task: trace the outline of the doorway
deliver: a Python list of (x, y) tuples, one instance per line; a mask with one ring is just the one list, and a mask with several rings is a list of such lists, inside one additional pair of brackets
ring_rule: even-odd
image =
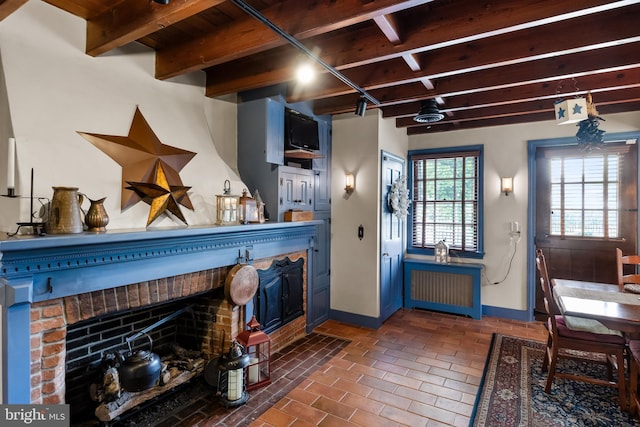
[(533, 260), (536, 249), (542, 249), (548, 262), (550, 276), (562, 278), (616, 284), (615, 248), (619, 247), (625, 253), (637, 253), (638, 220), (637, 211), (638, 165), (636, 141), (640, 133), (630, 133), (605, 135), (606, 144), (601, 149), (585, 152), (577, 146), (574, 138), (529, 141), (529, 223), (528, 248), (529, 306), (532, 319), (544, 312), (539, 281)]

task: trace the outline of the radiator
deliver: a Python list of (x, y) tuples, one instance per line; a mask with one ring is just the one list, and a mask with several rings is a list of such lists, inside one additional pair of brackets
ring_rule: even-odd
[(456, 263), (445, 264), (419, 260), (404, 260), (404, 306), (408, 308), (420, 308), (429, 309), (451, 313), (468, 315), (474, 318), (481, 318), (481, 304), (480, 297), (482, 264)]
[(413, 300), (469, 307), (473, 307), (473, 281), (471, 276), (464, 274), (460, 274), (444, 272), (437, 272), (421, 270), (413, 270), (411, 273), (411, 296)]

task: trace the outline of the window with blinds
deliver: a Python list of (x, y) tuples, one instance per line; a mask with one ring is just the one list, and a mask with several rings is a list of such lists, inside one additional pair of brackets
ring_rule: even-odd
[(411, 238), (411, 249), (431, 249), (443, 239), (455, 251), (474, 253), (480, 252), (481, 246), (480, 220), (482, 209), (480, 205), (481, 173), (481, 149), (445, 152), (429, 150), (410, 153), (412, 199)]
[(620, 238), (619, 219), (620, 179), (623, 156), (626, 150), (622, 150), (613, 148), (592, 153), (554, 153), (550, 159), (550, 235), (562, 237), (586, 237), (608, 239)]

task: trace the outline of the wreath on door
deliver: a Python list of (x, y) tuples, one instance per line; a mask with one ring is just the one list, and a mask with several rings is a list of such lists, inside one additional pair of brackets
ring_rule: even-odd
[(398, 218), (403, 219), (408, 215), (408, 211), (411, 201), (409, 198), (409, 191), (407, 187), (407, 178), (403, 175), (392, 183), (388, 197), (388, 204), (392, 213)]

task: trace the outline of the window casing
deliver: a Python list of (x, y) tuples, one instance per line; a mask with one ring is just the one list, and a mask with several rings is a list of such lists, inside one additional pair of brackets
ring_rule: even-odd
[(412, 200), (409, 233), (409, 253), (433, 254), (434, 246), (443, 239), (457, 255), (464, 257), (481, 257), (483, 253), (482, 217), (483, 213), (482, 193), (483, 183), (483, 146), (468, 146), (443, 149), (409, 151), (410, 169), (410, 184)]

